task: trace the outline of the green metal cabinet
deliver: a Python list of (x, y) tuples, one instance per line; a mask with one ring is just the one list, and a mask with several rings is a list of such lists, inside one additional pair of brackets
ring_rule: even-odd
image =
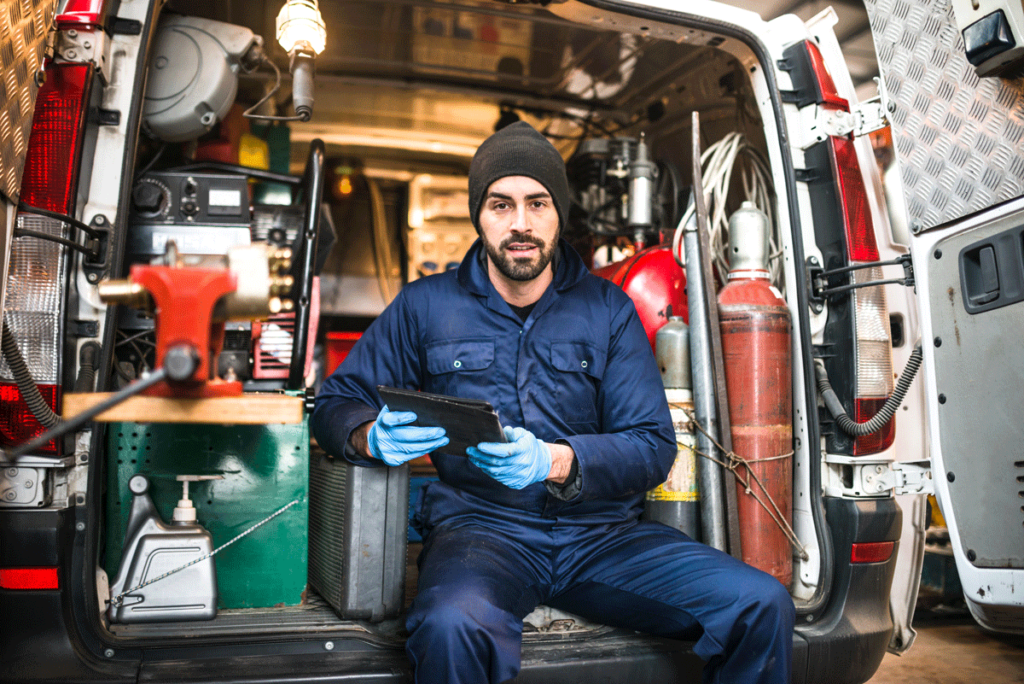
[(307, 582), (309, 435), (308, 420), (300, 424), (248, 426), (112, 423), (108, 428), (108, 471), (105, 564), (108, 576), (113, 577), (118, 569), (131, 500), (127, 481), (138, 472), (149, 477), (151, 497), (165, 522), (169, 522), (183, 488), (176, 475), (222, 475), (224, 479), (190, 483), (190, 497), (197, 510), (198, 522), (212, 534), (215, 549), (297, 498), (299, 503), (215, 556), (220, 609), (300, 605)]

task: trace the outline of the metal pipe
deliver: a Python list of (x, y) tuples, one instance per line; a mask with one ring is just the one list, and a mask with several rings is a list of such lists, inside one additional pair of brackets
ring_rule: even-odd
[[(696, 436), (698, 451), (704, 454), (716, 454), (716, 449), (709, 435), (718, 434), (718, 427), (708, 314), (704, 292), (704, 281), (701, 273), (698, 238), (695, 219), (691, 219), (691, 224), (686, 227), (684, 243), (690, 334), (690, 351), (695, 419), (705, 430), (698, 430)], [(698, 458), (697, 467), (701, 497), (702, 542), (721, 551), (727, 551), (727, 540), (725, 531), (722, 474), (720, 466), (706, 458)]]

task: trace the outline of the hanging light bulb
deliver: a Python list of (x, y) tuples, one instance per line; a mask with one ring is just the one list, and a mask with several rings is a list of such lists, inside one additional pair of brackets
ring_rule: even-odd
[(293, 80), (293, 103), (295, 114), (305, 121), (311, 117), (314, 103), (314, 89), (313, 85), (315, 56), (325, 50), (326, 40), (326, 31), (324, 22), (319, 10), (317, 0), (287, 0), (276, 18), (276, 29), (278, 42), (290, 57), (290, 69)]
[(318, 0), (288, 0), (281, 9), (276, 20), (276, 29), (278, 42), (287, 53), (291, 54), (294, 50), (305, 49), (311, 51), (315, 54), (319, 54), (325, 49), (326, 37), (325, 24), (318, 8)]

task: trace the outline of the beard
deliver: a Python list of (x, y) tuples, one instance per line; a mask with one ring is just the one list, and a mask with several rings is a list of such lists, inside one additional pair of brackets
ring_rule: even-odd
[[(481, 234), (482, 241), (489, 258), (503, 275), (511, 280), (518, 281), (529, 281), (539, 276), (552, 260), (557, 243), (557, 239), (549, 245), (539, 238), (529, 234), (525, 234), (514, 232), (496, 246)], [(509, 245), (516, 242), (533, 244), (539, 248), (539, 255), (535, 257), (516, 257), (516, 252), (508, 249)]]

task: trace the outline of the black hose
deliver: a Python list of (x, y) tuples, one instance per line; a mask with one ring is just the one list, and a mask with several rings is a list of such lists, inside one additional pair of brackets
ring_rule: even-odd
[(849, 417), (831, 386), (822, 359), (815, 359), (815, 371), (818, 389), (828, 409), (842, 432), (853, 437), (865, 436), (879, 431), (889, 422), (901, 404), (922, 362), (922, 347), (918, 344), (912, 353), (902, 374), (892, 394), (874, 417), (863, 423), (858, 423)]
[(49, 406), (41, 394), (23, 358), (13, 334), (10, 330), (8, 322), (4, 316), (1, 345), (3, 356), (7, 361), (19, 389), (21, 396), (36, 419), (46, 428), (52, 428), (61, 424), (63, 420)]
[(79, 354), (79, 372), (74, 387), (74, 392), (93, 392), (97, 364), (101, 349), (99, 344), (95, 342), (86, 342), (81, 348)]

